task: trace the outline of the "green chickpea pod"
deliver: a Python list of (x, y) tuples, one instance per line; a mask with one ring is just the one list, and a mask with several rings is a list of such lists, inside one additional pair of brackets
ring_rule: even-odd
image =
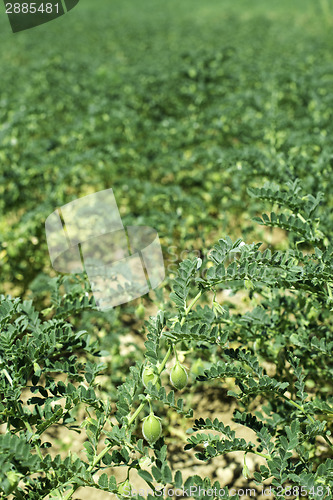
[(120, 497), (117, 498), (130, 498), (132, 495), (132, 490), (131, 485), (128, 479), (126, 479), (126, 480), (119, 484), (117, 493)]
[(142, 376), (142, 382), (145, 388), (147, 388), (150, 381), (154, 385), (155, 385), (158, 390), (160, 389), (161, 385), (160, 380), (157, 374), (155, 374), (151, 366), (146, 366), (143, 371)]
[(144, 437), (149, 444), (152, 445), (158, 440), (161, 435), (162, 431), (161, 419), (160, 418), (155, 416), (153, 412), (151, 411), (149, 415), (150, 416), (145, 417), (143, 423), (142, 428), (142, 432)]
[(180, 363), (177, 359), (176, 363), (171, 370), (170, 375), (170, 381), (174, 388), (178, 390), (182, 390), (187, 385), (188, 379), (188, 375), (186, 370), (184, 366), (180, 364)]

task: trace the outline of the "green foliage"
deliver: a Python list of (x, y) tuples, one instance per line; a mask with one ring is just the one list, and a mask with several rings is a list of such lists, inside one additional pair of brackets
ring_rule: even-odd
[[(181, 471), (172, 469), (170, 457), (174, 422), (184, 422), (175, 429), (185, 439), (184, 453), (194, 453), (204, 464), (236, 450), (244, 455), (244, 474), (257, 485), (270, 484), (275, 498), (332, 499), (333, 477), (333, 420), (332, 375), (333, 324), (332, 159), (332, 14), (327, 1), (283, 0), (268, 7), (261, 0), (232, 2), (185, 0), (158, 4), (153, 0), (142, 3), (98, 0), (83, 2), (69, 16), (14, 38), (6, 36), (5, 18), (0, 19), (2, 44), (0, 186), (0, 267), (3, 286), (0, 309), (0, 497), (18, 500), (71, 499), (79, 488), (87, 487), (125, 497), (125, 487), (139, 477), (147, 483), (148, 494), (134, 493), (136, 499), (167, 498), (163, 487), (188, 488), (191, 498), (238, 499), (229, 490), (210, 478), (192, 474), (186, 481)], [(54, 209), (89, 193), (113, 187), (125, 225), (148, 224), (159, 230), (167, 270), (165, 286), (138, 304), (131, 303), (105, 313), (98, 313), (85, 275), (54, 277), (45, 242), (44, 220)], [(222, 388), (236, 406), (230, 426), (217, 417), (203, 418), (191, 404), (193, 392)], [(190, 372), (180, 398), (168, 383), (173, 353)], [(80, 454), (60, 450), (53, 436), (59, 431), (80, 437)], [(158, 439), (144, 439), (141, 422), (152, 413), (161, 419), (162, 432)], [(264, 462), (253, 471), (245, 465), (247, 454), (258, 455)], [(239, 425), (255, 433), (251, 441), (238, 435)], [(126, 469), (128, 476), (119, 483), (118, 474)], [(143, 377), (147, 365), (154, 376)], [(145, 334), (144, 348), (138, 340)]]
[[(288, 488), (304, 488), (309, 499), (331, 498), (330, 489), (333, 487), (333, 432), (332, 366), (329, 359), (333, 342), (331, 274), (332, 275), (333, 257), (329, 237), (318, 218), (318, 231), (322, 231), (321, 248), (313, 246), (312, 251), (304, 253), (296, 247), (303, 240), (309, 249), (315, 243), (308, 231), (301, 235), (296, 228), (287, 251), (260, 250), (261, 243), (246, 244), (240, 238), (234, 242), (228, 237), (220, 239), (205, 259), (184, 260), (169, 295), (176, 306), (169, 303), (144, 325), (147, 330), (144, 357), (148, 360), (152, 376), (142, 383), (147, 361), (138, 359), (130, 368), (125, 380), (117, 387), (116, 410), (109, 398), (101, 398), (96, 379), (107, 367), (98, 361), (98, 342), (65, 319), (67, 312), (78, 314), (77, 308), (67, 310), (66, 296), (61, 298), (56, 286), (53, 293), (52, 318), (42, 320), (31, 302), (0, 296), (1, 422), (8, 427), (1, 439), (1, 493), (19, 498), (71, 498), (78, 487), (91, 486), (108, 492), (122, 492), (114, 476), (108, 476), (107, 468), (128, 466), (129, 474), (139, 474), (151, 492), (145, 498), (152, 498), (161, 486), (192, 488), (193, 498), (204, 498), (201, 488), (217, 488), (208, 478), (192, 477), (183, 483), (180, 471), (172, 471), (168, 463), (168, 449), (157, 412), (166, 407), (190, 419), (194, 416), (185, 452), (193, 449), (198, 460), (207, 461), (234, 451), (255, 454), (265, 459), (265, 465), (253, 472), (253, 480), (259, 485), (269, 480), (277, 499), (288, 493)], [(226, 379), (234, 381), (229, 393), (239, 407), (234, 411), (233, 421), (255, 431), (256, 442), (237, 437), (237, 432), (217, 418), (195, 418), (195, 408), (187, 407), (184, 399), (175, 399), (174, 391), (163, 384), (167, 361), (174, 350), (185, 350), (191, 358), (205, 346), (208, 355), (208, 366), (204, 365), (193, 384), (214, 384), (215, 379), (223, 384)], [(43, 438), (48, 428), (57, 425), (86, 434), (85, 459), (69, 454), (66, 458), (52, 457), (52, 443)], [(227, 303), (219, 305), (218, 294), (226, 288), (248, 294), (249, 308), (246, 312), (232, 311)], [(138, 417), (144, 411), (143, 434), (150, 447), (145, 446), (138, 427)], [(214, 498), (230, 498), (227, 488), (218, 488)], [(83, 408), (88, 417), (79, 426), (76, 409)], [(300, 198), (288, 198), (289, 210)], [(88, 302), (77, 302), (77, 307), (94, 307)], [(79, 293), (79, 281), (68, 292)], [(252, 193), (262, 198), (264, 190)], [(204, 307), (197, 303), (207, 297)], [(254, 286), (246, 287), (246, 279)]]

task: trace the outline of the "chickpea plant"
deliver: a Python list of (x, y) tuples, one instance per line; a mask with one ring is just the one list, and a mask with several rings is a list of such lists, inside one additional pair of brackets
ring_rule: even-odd
[[(261, 250), (261, 243), (246, 243), (240, 239), (220, 238), (206, 259), (185, 260), (180, 264), (169, 303), (146, 323), (145, 361), (137, 361), (131, 368), (125, 382), (118, 387), (116, 410), (111, 400), (100, 398), (96, 378), (106, 367), (98, 362), (99, 346), (85, 331), (76, 331), (63, 313), (43, 321), (31, 302), (1, 296), (0, 311), (0, 394), (0, 413), (4, 431), (0, 438), (0, 490), (2, 498), (27, 499), (71, 499), (79, 488), (90, 487), (116, 494), (120, 498), (166, 498), (162, 492), (164, 486), (188, 489), (192, 486), (215, 489), (215, 499), (238, 498), (217, 482), (195, 474), (184, 481), (181, 470), (170, 470), (163, 408), (168, 408), (189, 419), (186, 451), (193, 450), (200, 461), (210, 461), (221, 455), (236, 451), (244, 453), (243, 476), (257, 485), (270, 484), (276, 498), (301, 497), (317, 499), (332, 498), (333, 478), (333, 446), (332, 435), (333, 399), (332, 395), (333, 303), (333, 248), (331, 238), (315, 214), (322, 196), (302, 195), (297, 181), (280, 190), (271, 185), (251, 190), (252, 196), (275, 205), (275, 211), (256, 219), (260, 224), (289, 231), (289, 249), (282, 251)], [(239, 405), (233, 415), (233, 422), (252, 429), (256, 435), (256, 443), (238, 437), (236, 431), (217, 418), (196, 418), (195, 408), (188, 407), (184, 400), (192, 385), (223, 384), (226, 378), (235, 382), (229, 393)], [(59, 425), (85, 434), (85, 459), (70, 453), (64, 458), (51, 452), (53, 444), (44, 438), (48, 428)], [(248, 294), (249, 310), (244, 313), (219, 303), (218, 294), (225, 289)], [(147, 484), (147, 495), (134, 494), (131, 479), (138, 474)], [(266, 463), (251, 472), (245, 459), (250, 453), (262, 457)], [(107, 471), (111, 467), (126, 467), (128, 477), (120, 483)], [(75, 409), (83, 404), (87, 417), (81, 424), (76, 418)], [(179, 351), (188, 353), (184, 366), (179, 360)], [(193, 368), (196, 378), (189, 378), (186, 366)], [(191, 497), (207, 498), (200, 490)]]

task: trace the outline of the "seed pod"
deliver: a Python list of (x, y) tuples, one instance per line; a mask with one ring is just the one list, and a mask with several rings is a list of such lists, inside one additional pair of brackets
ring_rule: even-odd
[(159, 378), (154, 372), (152, 368), (148, 366), (144, 368), (142, 375), (142, 382), (145, 388), (147, 388), (150, 381), (155, 387), (159, 390), (161, 386)]
[(250, 479), (251, 477), (250, 471), (246, 463), (246, 455), (245, 453), (244, 459), (244, 463), (242, 473), (245, 479)]
[(245, 463), (243, 467), (242, 473), (245, 479), (250, 479), (251, 475), (250, 477), (250, 472), (248, 467)]
[(213, 301), (213, 309), (214, 313), (217, 318), (225, 313), (225, 308), (218, 303), (219, 302)]
[(120, 495), (120, 498), (130, 498), (132, 495), (132, 489), (130, 483), (128, 479), (125, 480), (125, 481), (119, 484), (117, 493)]
[(145, 308), (143, 304), (141, 302), (135, 310), (135, 315), (140, 319), (144, 319), (145, 315)]
[(182, 390), (187, 384), (188, 379), (188, 375), (184, 366), (179, 363), (179, 361), (178, 360), (172, 369), (171, 368), (170, 377), (170, 381), (173, 386), (174, 387), (179, 390)]
[(144, 419), (144, 421), (142, 427), (142, 431), (143, 435), (146, 440), (151, 445), (155, 443), (158, 440), (161, 435), (162, 431), (162, 426), (160, 420), (161, 419), (157, 417), (152, 413), (150, 413), (150, 415)]

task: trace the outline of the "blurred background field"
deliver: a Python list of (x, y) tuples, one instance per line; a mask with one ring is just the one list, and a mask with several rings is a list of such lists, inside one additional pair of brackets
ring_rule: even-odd
[(68, 15), (31, 30), (12, 35), (6, 15), (1, 15), (0, 150), (0, 260), (2, 283), (5, 290), (20, 293), (39, 289), (52, 273), (45, 243), (44, 220), (55, 208), (86, 194), (112, 186), (125, 224), (150, 224), (158, 230), (163, 243), (166, 258), (170, 257), (168, 247), (175, 245), (178, 250), (205, 247), (206, 242), (231, 232), (245, 236), (251, 229), (250, 217), (258, 209), (247, 193), (247, 187), (271, 180), (281, 183), (300, 177), (306, 192), (324, 191), (327, 203), (331, 203), (333, 69), (332, 64), (333, 34), (333, 5), (327, 1), (226, 1), (171, 0), (163, 3), (147, 0), (139, 5), (133, 1), (82, 1)]
[[(281, 185), (299, 178), (305, 193), (323, 192), (322, 209), (332, 208), (333, 133), (333, 3), (328, 0), (261, 1), (199, 0), (165, 1), (81, 0), (77, 7), (61, 18), (29, 31), (12, 34), (2, 5), (0, 23), (0, 267), (1, 279), (0, 292), (32, 299), (40, 310), (61, 301), (58, 281), (49, 260), (44, 227), (46, 217), (58, 207), (84, 195), (108, 188), (113, 188), (124, 224), (146, 224), (154, 227), (160, 235), (166, 266), (165, 294), (175, 271), (175, 264), (187, 256), (205, 253), (221, 236), (242, 237), (248, 242), (257, 240), (276, 248), (284, 248), (287, 235), (284, 231), (264, 231), (250, 219), (261, 211), (263, 205), (249, 196), (247, 188), (271, 181)], [(82, 306), (85, 289), (81, 281), (68, 281), (60, 288), (67, 291), (68, 310), (73, 324), (86, 329), (100, 340), (110, 366), (101, 390), (116, 398), (115, 388), (125, 379), (131, 362), (143, 356), (142, 320), (133, 315), (138, 302), (126, 304), (104, 315)], [(146, 317), (157, 308), (162, 292), (144, 298)], [(333, 212), (328, 209), (327, 228), (332, 226)], [(235, 474), (230, 479), (232, 485), (240, 471), (234, 466)], [(60, 452), (67, 449), (64, 440), (59, 446)]]

